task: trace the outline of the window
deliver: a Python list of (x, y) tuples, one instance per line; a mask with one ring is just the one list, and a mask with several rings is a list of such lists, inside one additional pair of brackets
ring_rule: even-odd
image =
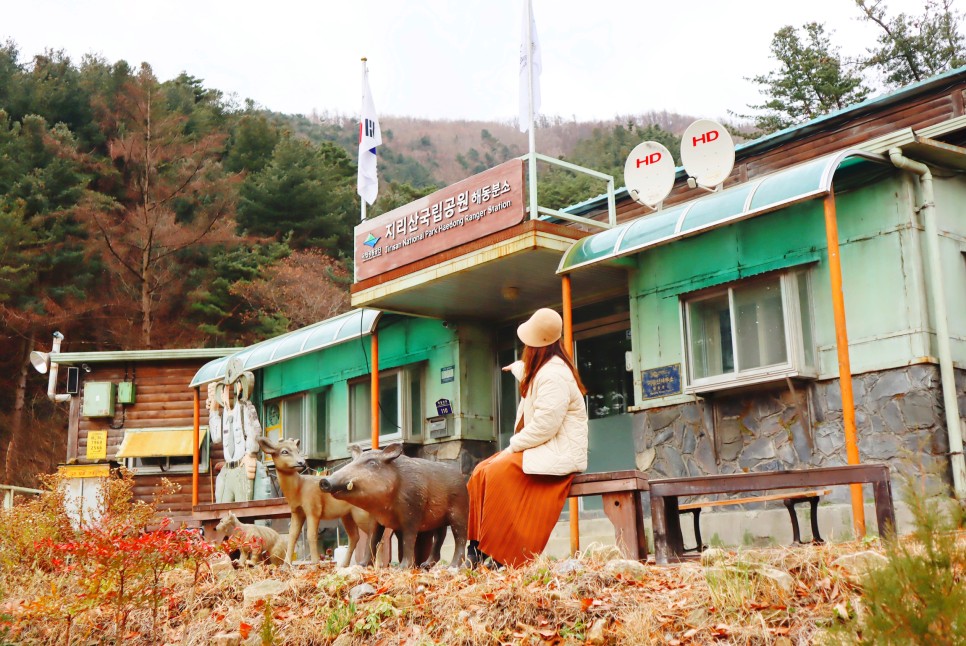
[(291, 438), (300, 440), (302, 449), (307, 458), (325, 458), (328, 452), (327, 423), (327, 405), (328, 389), (307, 393), (267, 402), (265, 406), (265, 434), (274, 439)]
[(815, 376), (810, 302), (807, 277), (802, 271), (768, 277), (703, 293), (684, 301), (685, 343), (688, 360), (688, 392), (701, 392), (795, 376)]
[[(419, 438), (422, 434), (423, 419), (422, 390), (423, 368), (421, 364), (398, 369), (379, 371), (379, 405), (380, 409), (379, 432), (380, 442), (397, 440), (401, 441)], [(371, 375), (349, 383), (350, 399), (350, 443), (371, 444)]]
[[(155, 473), (191, 473), (193, 468), (192, 441), (194, 433), (192, 428), (160, 428), (156, 429), (133, 429), (127, 430), (115, 456), (119, 460), (123, 460), (125, 466), (139, 475)], [(207, 434), (207, 427), (201, 427), (200, 442), (199, 472), (207, 472), (209, 459), (209, 444)]]

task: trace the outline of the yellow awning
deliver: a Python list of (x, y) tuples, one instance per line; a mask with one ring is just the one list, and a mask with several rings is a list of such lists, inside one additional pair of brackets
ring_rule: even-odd
[[(193, 454), (192, 440), (193, 428), (157, 428), (155, 429), (137, 429), (127, 430), (120, 446), (116, 454), (116, 458), (137, 458), (156, 457), (189, 456)], [(207, 426), (202, 426), (199, 434), (200, 442), (203, 442), (207, 432)]]

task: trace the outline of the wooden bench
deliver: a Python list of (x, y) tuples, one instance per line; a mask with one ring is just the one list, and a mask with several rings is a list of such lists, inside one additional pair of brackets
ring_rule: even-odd
[(895, 530), (895, 519), (888, 466), (881, 464), (861, 464), (785, 471), (761, 472), (650, 480), (649, 487), (656, 563), (663, 564), (682, 559), (684, 552), (678, 498), (684, 496), (757, 492), (785, 489), (812, 489), (818, 487), (870, 483), (873, 489), (878, 530), (882, 537)]
[(696, 551), (700, 552), (705, 549), (700, 532), (700, 513), (703, 508), (721, 506), (728, 506), (778, 500), (782, 500), (789, 513), (793, 532), (793, 543), (804, 544), (801, 539), (797, 513), (795, 508), (797, 504), (805, 502), (810, 503), (811, 515), (812, 543), (824, 543), (820, 535), (817, 517), (818, 513), (818, 504), (820, 497), (831, 493), (831, 489), (820, 490), (785, 493), (712, 501), (700, 501), (679, 505), (678, 509), (680, 514), (691, 513), (696, 543), (695, 548), (685, 548), (683, 552)]
[[(223, 517), (230, 511), (243, 522), (250, 522), (254, 520), (282, 518), (287, 519), (291, 517), (291, 510), (285, 498), (272, 498), (245, 502), (217, 503), (205, 503), (194, 506), (190, 514), (183, 514), (169, 515), (172, 529), (182, 526), (201, 527), (206, 530), (213, 529), (219, 521)], [(159, 516), (165, 515), (162, 511)]]
[(603, 510), (615, 528), (615, 543), (626, 559), (647, 560), (647, 543), (643, 520), (643, 510), (641, 494), (649, 490), (647, 475), (636, 469), (610, 472), (578, 474), (573, 479), (569, 496), (578, 497), (601, 495), (603, 499)]

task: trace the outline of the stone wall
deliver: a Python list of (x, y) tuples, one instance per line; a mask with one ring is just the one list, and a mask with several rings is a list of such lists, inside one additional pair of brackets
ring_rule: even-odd
[[(794, 392), (783, 382), (765, 390), (735, 394), (719, 393), (698, 402), (644, 411), (634, 416), (634, 440), (638, 467), (652, 478), (678, 477), (842, 465), (846, 463), (840, 383), (836, 380), (793, 383)], [(902, 498), (901, 475), (913, 476), (928, 496), (951, 495), (948, 445), (938, 365), (919, 364), (911, 366), (853, 377), (860, 459), (864, 462), (886, 462), (892, 467), (894, 496)], [(956, 376), (961, 410), (966, 410), (966, 376), (961, 372)], [(828, 501), (847, 502), (850, 496), (846, 487), (836, 487)]]

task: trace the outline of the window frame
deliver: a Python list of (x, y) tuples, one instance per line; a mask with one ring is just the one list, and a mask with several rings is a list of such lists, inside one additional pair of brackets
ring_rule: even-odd
[[(297, 437), (301, 443), (305, 458), (314, 459), (323, 459), (329, 456), (329, 447), (328, 399), (330, 391), (330, 387), (326, 387), (271, 399), (265, 402), (263, 408), (266, 412), (269, 406), (277, 406), (280, 414), (280, 422), (277, 439), (292, 438), (296, 436), (286, 430), (286, 421), (289, 416), (286, 412), (288, 404), (299, 402), (300, 432)], [(320, 420), (318, 401), (321, 396), (326, 400), (326, 407), (322, 412), (322, 419)], [(268, 436), (269, 428), (266, 424), (265, 432)], [(318, 446), (321, 434), (322, 446)], [(322, 433), (318, 431), (322, 424)]]
[[(426, 385), (425, 362), (421, 362), (378, 371), (380, 380), (388, 376), (395, 376), (397, 393), (396, 412), (400, 427), (394, 433), (382, 433), (381, 426), (379, 439), (380, 445), (384, 442), (425, 442), (427, 437), (424, 427), (425, 416), (425, 391)], [(349, 410), (349, 422), (347, 430), (347, 447), (357, 446), (365, 450), (371, 448), (371, 412), (367, 412), (365, 421), (366, 425), (366, 434), (364, 438), (354, 439), (354, 432), (359, 423), (357, 419), (356, 388), (363, 385), (371, 387), (371, 373), (347, 381)], [(419, 416), (420, 428), (414, 432), (412, 427), (415, 420), (412, 405), (413, 390), (412, 385), (413, 381), (418, 381), (421, 398)]]
[[(193, 473), (193, 455), (182, 456), (146, 457), (135, 457), (121, 458), (125, 468), (133, 472), (135, 476), (163, 474), (164, 475), (184, 475)], [(206, 430), (204, 437), (199, 448), (199, 473), (208, 473), (210, 462), (210, 447), (211, 443), (210, 432)], [(172, 469), (171, 458), (187, 458), (188, 462), (175, 463)], [(150, 463), (143, 463), (145, 459), (153, 461)], [(149, 432), (151, 429), (142, 429)]]
[[(813, 361), (817, 362), (818, 354), (815, 343), (810, 272), (803, 270), (792, 270), (772, 273), (683, 295), (680, 302), (682, 351), (686, 366), (686, 383), (684, 389), (685, 394), (699, 394), (792, 378), (814, 378), (818, 376), (817, 366), (805, 362), (805, 344), (810, 342)], [(781, 301), (786, 358), (785, 362), (740, 370), (740, 357), (734, 292), (769, 281), (773, 281), (777, 277), (781, 293)], [(695, 378), (694, 353), (692, 349), (692, 329), (691, 304), (727, 295), (731, 328), (730, 341), (735, 365), (732, 371), (707, 377)], [(802, 300), (810, 306), (803, 313), (801, 305)], [(805, 340), (805, 327), (813, 338)], [(804, 300), (801, 294), (801, 289), (805, 290)]]

